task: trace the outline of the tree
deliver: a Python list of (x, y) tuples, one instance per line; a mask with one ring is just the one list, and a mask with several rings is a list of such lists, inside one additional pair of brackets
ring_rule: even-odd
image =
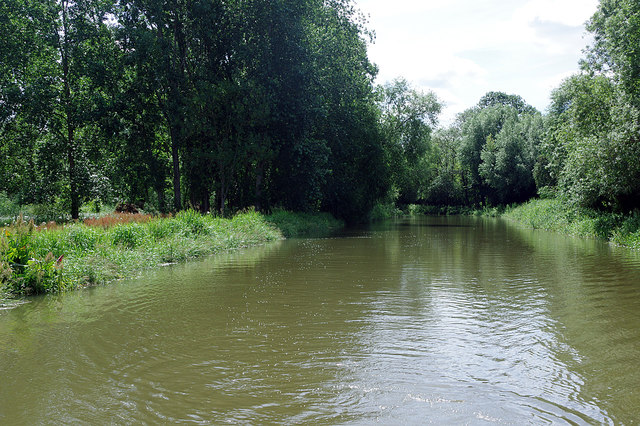
[(380, 106), (382, 111), (381, 124), (385, 142), (385, 151), (391, 174), (392, 185), (398, 193), (399, 201), (404, 204), (414, 203), (424, 196), (431, 179), (432, 161), (427, 161), (427, 155), (431, 148), (430, 144), (432, 129), (437, 123), (437, 118), (442, 108), (442, 104), (432, 92), (426, 94), (411, 88), (405, 79), (397, 79), (380, 88)]
[(587, 50), (587, 54), (581, 65), (587, 70), (613, 76), (615, 82), (620, 84), (624, 94), (634, 107), (640, 108), (640, 51), (638, 47), (640, 43), (640, 3), (634, 0), (600, 0), (598, 10), (587, 23), (587, 30), (591, 32), (594, 38), (594, 42)]
[(478, 103), (478, 108), (482, 109), (499, 105), (512, 107), (517, 110), (519, 114), (531, 114), (537, 112), (535, 108), (527, 103), (518, 95), (511, 94), (511, 95), (501, 92), (492, 91), (483, 96)]
[[(107, 17), (111, 6), (109, 1), (87, 1), (80, 3), (61, 0), (44, 3), (12, 0), (6, 4), (8, 17), (2, 26), (17, 26), (0, 48), (11, 58), (0, 72), (4, 78), (2, 82), (6, 111), (3, 119), (11, 121), (11, 129), (27, 139), (30, 153), (25, 157), (34, 171), (30, 178), (34, 179), (39, 174), (47, 179), (28, 197), (33, 201), (51, 201), (51, 197), (63, 197), (68, 201), (71, 217), (78, 218), (81, 201), (90, 196), (96, 180), (102, 180), (101, 171), (94, 157), (98, 150), (93, 145), (99, 130), (96, 126), (108, 103), (107, 94), (111, 80), (109, 76), (109, 59), (117, 55)], [(38, 152), (51, 154), (47, 156), (37, 155)], [(58, 186), (62, 175), (64, 184)]]
[(533, 174), (538, 148), (542, 140), (544, 130), (542, 118), (539, 114), (528, 114), (517, 120), (508, 120), (496, 136), (487, 136), (487, 142), (481, 152), (482, 162), (479, 166), (479, 173), (485, 183), (490, 190), (488, 197), (492, 204), (504, 205), (515, 202), (523, 202), (536, 195), (536, 187)]
[(516, 109), (509, 106), (498, 105), (481, 109), (474, 110), (472, 114), (468, 114), (462, 126), (461, 139), (459, 147), (460, 160), (464, 175), (463, 179), (468, 205), (483, 202), (489, 195), (490, 190), (480, 172), (480, 167), (483, 161), (482, 153), (488, 140), (494, 140), (507, 122), (517, 121), (518, 114)]
[(543, 133), (544, 124), (538, 112), (517, 95), (507, 95), (501, 92), (490, 92), (481, 98), (478, 105), (462, 113), (459, 117), (461, 135), (459, 149), (460, 162), (462, 169), (462, 181), (467, 203), (472, 204), (487, 202), (491, 204), (503, 204), (525, 200), (534, 195), (536, 189), (533, 174)]
[(552, 182), (557, 184), (562, 195), (578, 206), (609, 210), (625, 211), (639, 206), (638, 197), (640, 193), (640, 154), (638, 110), (625, 102), (625, 95), (619, 92), (623, 89), (605, 75), (594, 76), (583, 74), (568, 78), (553, 93), (548, 119), (549, 133), (543, 149), (546, 159), (546, 167)]
[(458, 205), (462, 204), (463, 197), (462, 178), (462, 171), (458, 151), (461, 130), (459, 126), (454, 124), (449, 127), (436, 130), (432, 138), (432, 144), (434, 148), (435, 166), (435, 176), (430, 184), (428, 188), (426, 202), (431, 205), (445, 206), (448, 205)]

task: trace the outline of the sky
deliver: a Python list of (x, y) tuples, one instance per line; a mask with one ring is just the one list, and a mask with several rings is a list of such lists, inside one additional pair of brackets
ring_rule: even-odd
[(579, 60), (583, 55), (582, 51), (591, 40), (583, 25), (597, 9), (598, 0), (355, 0), (359, 8), (368, 18), (368, 28), (375, 32), (375, 42), (369, 48), (369, 59), (378, 65), (379, 73), (376, 82), (381, 84), (399, 77), (406, 78), (414, 88), (434, 92), (446, 104), (439, 122), (446, 124), (452, 122), (456, 114), (476, 104), (483, 95), (490, 91), (499, 91), (522, 96), (527, 102), (543, 112), (548, 108), (551, 91), (559, 85), (563, 79), (579, 71)]

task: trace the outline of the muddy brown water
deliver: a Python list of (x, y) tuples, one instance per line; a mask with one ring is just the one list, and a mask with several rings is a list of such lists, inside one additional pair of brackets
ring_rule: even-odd
[(546, 424), (637, 424), (640, 414), (640, 253), (594, 241), (519, 228), (502, 220), (454, 217), (401, 220), (350, 231), (332, 238), (290, 240), (155, 270), (137, 278), (59, 296), (38, 298), (16, 308), (0, 311), (0, 424), (151, 424), (182, 423), (205, 424)]

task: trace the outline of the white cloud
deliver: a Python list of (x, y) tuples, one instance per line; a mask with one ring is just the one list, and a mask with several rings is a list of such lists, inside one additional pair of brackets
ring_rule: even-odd
[(533, 0), (528, 2), (516, 11), (514, 17), (516, 21), (530, 23), (537, 20), (562, 24), (575, 27), (582, 26), (593, 14), (598, 4), (598, 0)]
[(377, 34), (376, 43), (370, 47), (370, 57), (380, 68), (378, 83), (402, 76), (423, 90), (432, 89), (448, 104), (444, 115), (450, 117), (475, 104), (482, 95), (491, 90), (499, 90), (520, 95), (540, 110), (546, 107), (551, 89), (565, 76), (578, 71), (578, 60), (587, 41), (582, 38), (583, 24), (596, 10), (597, 0), (473, 0), (436, 1), (432, 0), (358, 0), (358, 4), (365, 14), (370, 14), (370, 26)]

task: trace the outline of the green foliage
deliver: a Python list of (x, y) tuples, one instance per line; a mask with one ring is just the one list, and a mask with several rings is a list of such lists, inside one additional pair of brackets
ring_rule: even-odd
[(19, 205), (13, 201), (15, 200), (10, 199), (5, 192), (0, 191), (0, 217), (14, 217), (18, 215), (20, 210)]
[(534, 229), (557, 230), (562, 232), (568, 227), (569, 223), (568, 210), (561, 200), (557, 199), (545, 199), (541, 200), (533, 200), (528, 202), (513, 209), (508, 210), (505, 215), (508, 218), (521, 223)]
[(120, 246), (124, 248), (132, 249), (144, 243), (144, 241), (147, 236), (147, 232), (145, 226), (137, 223), (131, 223), (129, 224), (117, 225), (110, 230), (112, 244), (116, 246)]
[(620, 226), (612, 232), (611, 240), (615, 243), (621, 245), (637, 249), (640, 249), (640, 213), (635, 213), (624, 218)]
[(542, 147), (550, 179), (543, 180), (545, 184), (556, 183), (560, 194), (576, 206), (611, 211), (624, 212), (640, 206), (640, 164), (637, 160), (640, 155), (640, 113), (628, 104), (621, 103), (623, 98), (613, 81), (605, 76), (576, 75), (566, 80), (554, 91), (548, 120), (549, 130), (547, 140)]
[(273, 213), (267, 216), (266, 220), (278, 228), (286, 238), (296, 237), (323, 236), (329, 235), (344, 228), (344, 222), (336, 219), (328, 213), (296, 213), (280, 209), (276, 209)]
[(543, 127), (541, 117), (528, 115), (521, 118), (517, 121), (506, 122), (494, 140), (490, 134), (487, 138), (487, 142), (481, 152), (482, 162), (479, 166), (479, 173), (490, 190), (489, 197), (493, 204), (504, 205), (512, 203), (525, 201), (535, 195), (536, 189), (533, 173), (537, 149), (542, 139)]
[(202, 235), (206, 235), (209, 233), (209, 229), (207, 225), (207, 221), (204, 216), (192, 209), (179, 212), (174, 219), (181, 225), (184, 232), (188, 235), (197, 236)]
[(103, 239), (103, 237), (99, 231), (95, 228), (85, 226), (83, 225), (75, 224), (66, 227), (65, 232), (60, 240), (63, 242), (63, 249), (62, 253), (68, 253), (73, 251), (82, 252), (95, 250), (97, 246)]
[[(119, 224), (109, 227), (74, 224), (46, 229), (42, 227), (36, 231), (33, 225), (20, 220), (10, 227), (3, 229), (0, 239), (0, 283), (9, 293), (22, 294), (52, 293), (126, 277), (143, 270), (168, 262), (182, 261), (218, 252), (281, 239), (282, 233), (256, 211), (247, 211), (228, 219), (200, 215), (195, 212), (186, 212), (179, 218), (157, 218), (145, 223), (135, 223)], [(205, 232), (193, 233), (194, 226), (198, 229), (206, 228)]]
[(164, 219), (157, 219), (153, 220), (148, 223), (147, 227), (149, 234), (153, 239), (157, 241), (179, 233), (183, 227), (182, 228), (182, 223), (174, 219), (170, 218)]
[(32, 251), (31, 240), (34, 228), (33, 221), (25, 222), (21, 216), (9, 227), (4, 229), (4, 235), (2, 235), (2, 253), (3, 259), (19, 269), (24, 267), (30, 259), (32, 255)]
[(442, 104), (432, 92), (426, 94), (411, 88), (405, 79), (397, 79), (379, 89), (380, 105), (382, 111), (381, 124), (385, 146), (385, 157), (391, 176), (391, 185), (398, 194), (398, 202), (402, 204), (414, 203), (423, 198), (432, 178), (432, 171), (434, 164), (431, 140), (432, 129), (437, 123), (437, 118), (442, 108)]
[(373, 222), (385, 220), (397, 217), (402, 215), (404, 213), (399, 209), (397, 208), (394, 202), (389, 202), (387, 203), (377, 203), (372, 210), (370, 214), (369, 221)]
[(503, 92), (495, 92), (491, 91), (483, 96), (478, 103), (478, 108), (482, 109), (497, 106), (508, 106), (513, 108), (518, 111), (519, 114), (534, 114), (538, 111), (534, 107), (526, 103), (521, 96), (512, 94), (510, 95)]
[(464, 114), (461, 129), (459, 150), (460, 162), (463, 174), (462, 178), (467, 204), (479, 204), (485, 202), (502, 205), (525, 200), (536, 194), (534, 171), (539, 149), (544, 133), (544, 122), (537, 112), (528, 108), (521, 107), (523, 112), (506, 102), (490, 102), (488, 100), (480, 105), (487, 104), (482, 108), (475, 108)]
[(75, 220), (83, 210), (97, 212), (99, 205), (120, 200), (146, 207), (144, 211), (180, 211), (185, 203), (202, 212), (217, 210), (223, 215), (252, 206), (266, 210), (275, 205), (312, 212), (323, 209), (353, 221), (361, 220), (388, 188), (373, 85), (376, 68), (367, 58), (367, 42), (372, 38), (352, 1), (321, 2), (288, 0), (232, 2), (134, 0), (123, 3), (109, 0), (31, 2), (8, 0), (0, 5), (1, 19), (0, 66), (0, 153), (0, 186), (9, 199), (23, 205), (58, 206), (39, 218), (61, 217), (58, 207)]
[(34, 229), (33, 220), (27, 223), (20, 216), (11, 226), (4, 228), (0, 240), (0, 283), (10, 292), (16, 294), (33, 294), (52, 293), (62, 291), (70, 287), (70, 281), (63, 275), (62, 258), (57, 258), (50, 252), (40, 259), (34, 258), (36, 250), (34, 243)]
[(640, 4), (634, 0), (601, 0), (597, 11), (587, 24), (587, 29), (592, 33), (594, 40), (587, 52), (586, 58), (582, 62), (584, 68), (588, 70), (612, 74), (615, 80), (620, 83), (625, 98), (636, 108), (640, 108), (640, 52), (637, 47), (640, 43)]
[(582, 208), (576, 208), (562, 200), (557, 199), (548, 199), (532, 200), (522, 205), (508, 209), (504, 216), (531, 228), (555, 231), (581, 237), (596, 238), (610, 241), (616, 244), (634, 248), (640, 248), (640, 215), (637, 213), (625, 215)]

